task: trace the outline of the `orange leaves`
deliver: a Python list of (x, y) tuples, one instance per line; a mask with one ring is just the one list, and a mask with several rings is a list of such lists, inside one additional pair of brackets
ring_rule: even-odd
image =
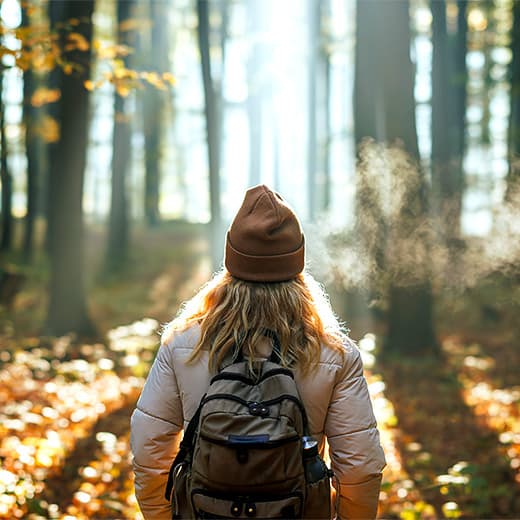
[(72, 32), (67, 35), (67, 40), (63, 49), (67, 52), (78, 50), (84, 52), (89, 51), (90, 45), (86, 38), (81, 34), (76, 32)]
[[(65, 337), (27, 349), (25, 342), (22, 348), (7, 352), (0, 373), (3, 400), (0, 409), (0, 518), (25, 518), (36, 506), (46, 518), (61, 518), (60, 506), (77, 519), (112, 518), (115, 509), (119, 518), (139, 518), (131, 481), (132, 475), (129, 456), (128, 417), (123, 414), (119, 420), (125, 435), (118, 437), (110, 432), (100, 431), (94, 436), (94, 426), (102, 418), (136, 401), (143, 380), (133, 376), (130, 369), (122, 368), (122, 361), (129, 352), (141, 352), (156, 346), (156, 337), (151, 335), (158, 325), (152, 319), (149, 323), (141, 322), (113, 331), (111, 345), (79, 345), (78, 353), (83, 359), (67, 360), (65, 355), (76, 347)], [(77, 467), (77, 476), (82, 480), (78, 488), (76, 480), (64, 481), (58, 476), (65, 461), (69, 469), (79, 463), (73, 455), (79, 439), (92, 438), (92, 460)], [(50, 482), (71, 488), (67, 504), (51, 504), (41, 496)], [(141, 330), (149, 331), (150, 337), (136, 337)], [(108, 425), (113, 426), (119, 417), (113, 417)], [(115, 364), (119, 366), (118, 373), (114, 373)]]
[[(175, 84), (175, 77), (169, 72), (137, 71), (128, 67), (124, 59), (134, 51), (127, 45), (109, 43), (96, 39), (92, 43), (76, 28), (87, 20), (71, 19), (63, 23), (53, 32), (44, 24), (35, 24), (28, 27), (21, 27), (12, 30), (4, 27), (0, 28), (2, 32), (14, 36), (16, 45), (0, 47), (0, 60), (5, 56), (10, 57), (3, 62), (24, 71), (31, 70), (37, 73), (48, 73), (58, 67), (67, 75), (80, 74), (85, 70), (85, 64), (77, 57), (77, 53), (85, 53), (92, 49), (92, 59), (103, 72), (101, 78), (88, 78), (82, 83), (87, 90), (93, 91), (107, 83), (112, 83), (118, 95), (126, 97), (136, 89), (141, 89), (148, 85), (164, 91)], [(59, 91), (39, 88), (31, 100), (33, 106), (39, 107), (59, 100)], [(57, 127), (50, 120), (46, 120), (40, 131), (48, 142), (53, 142), (59, 134)], [(144, 22), (134, 19), (123, 22), (121, 31), (134, 30)]]
[(138, 18), (133, 18), (125, 20), (119, 24), (119, 31), (124, 32), (132, 31), (143, 28), (142, 27), (142, 21), (137, 19)]
[(48, 115), (45, 115), (41, 120), (34, 124), (33, 129), (34, 133), (42, 138), (45, 142), (50, 143), (54, 143), (59, 141), (60, 133), (60, 128), (59, 124), (55, 119)]
[(61, 93), (59, 89), (49, 89), (45, 87), (41, 87), (36, 89), (31, 98), (31, 105), (36, 107), (40, 107), (44, 105), (49, 103), (53, 103), (59, 100), (61, 96)]

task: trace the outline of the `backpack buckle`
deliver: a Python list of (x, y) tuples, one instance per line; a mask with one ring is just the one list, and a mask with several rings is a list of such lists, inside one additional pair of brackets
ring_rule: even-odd
[(256, 416), (265, 417), (269, 416), (270, 411), (268, 407), (261, 403), (255, 401), (248, 403), (249, 412), (251, 415)]
[(242, 504), (239, 502), (234, 502), (231, 507), (231, 515), (235, 517), (239, 517), (241, 515), (242, 511)]
[(245, 506), (245, 513), (247, 517), (252, 517), (256, 516), (256, 505), (253, 503), (247, 503)]

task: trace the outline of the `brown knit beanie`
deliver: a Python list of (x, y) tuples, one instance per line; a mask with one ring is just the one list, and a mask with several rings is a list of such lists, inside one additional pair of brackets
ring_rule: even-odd
[(264, 185), (259, 185), (246, 191), (244, 200), (227, 234), (225, 257), (225, 266), (232, 275), (243, 280), (257, 282), (273, 282), (291, 280), (304, 269), (304, 237), (297, 217), (281, 196)]

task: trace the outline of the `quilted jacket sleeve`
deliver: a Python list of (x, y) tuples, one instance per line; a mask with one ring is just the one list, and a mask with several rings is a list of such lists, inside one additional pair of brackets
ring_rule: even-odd
[(183, 421), (183, 415), (180, 397), (171, 357), (171, 347), (161, 345), (131, 419), (131, 448), (134, 456), (133, 463), (136, 496), (145, 520), (165, 520), (171, 518), (171, 507), (164, 497), (165, 490), (169, 469), (179, 446)]
[(338, 370), (336, 381), (325, 424), (325, 432), (329, 445), (332, 468), (340, 485), (340, 495), (338, 517), (342, 519), (367, 519), (376, 517), (381, 478), (381, 473), (385, 465), (385, 457), (379, 441), (379, 435), (369, 395), (366, 381), (363, 375), (363, 369), (359, 351), (351, 345), (342, 368)]

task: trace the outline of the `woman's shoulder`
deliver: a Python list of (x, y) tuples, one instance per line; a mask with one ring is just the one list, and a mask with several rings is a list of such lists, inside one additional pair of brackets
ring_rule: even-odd
[(347, 336), (344, 337), (343, 346), (334, 348), (324, 343), (322, 346), (319, 363), (321, 365), (333, 367), (337, 370), (346, 370), (361, 362), (359, 350), (354, 340)]
[(192, 350), (198, 342), (200, 337), (200, 327), (198, 324), (194, 324), (184, 329), (177, 329), (166, 327), (161, 336), (161, 346), (164, 347), (175, 350)]

